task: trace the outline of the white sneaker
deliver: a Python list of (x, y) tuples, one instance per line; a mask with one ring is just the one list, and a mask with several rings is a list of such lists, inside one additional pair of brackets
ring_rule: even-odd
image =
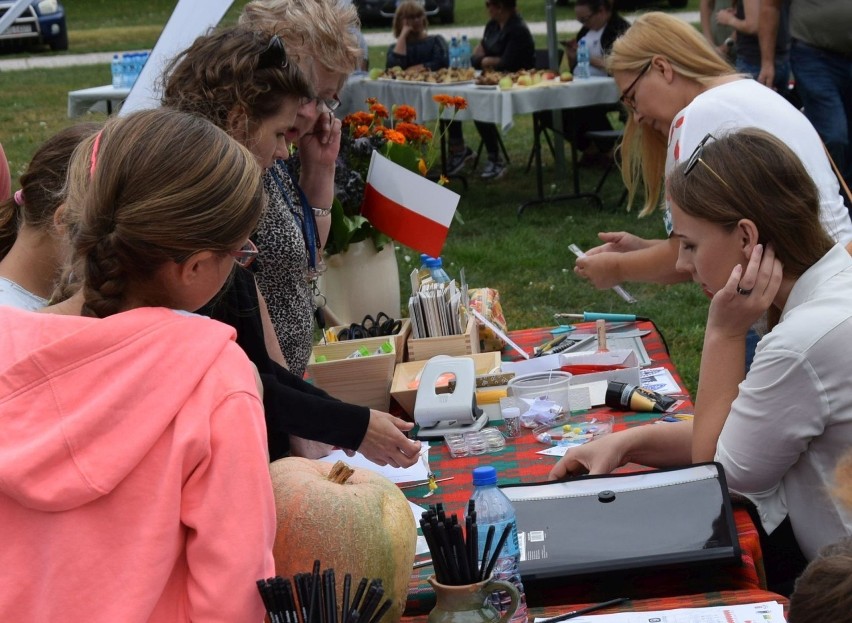
[(497, 161), (489, 160), (486, 165), (481, 175), (481, 179), (494, 180), (502, 178), (506, 173), (507, 167), (502, 161)]
[(468, 147), (464, 147), (466, 148), (457, 153), (451, 153), (446, 168), (447, 175), (455, 175), (461, 172), (477, 155)]

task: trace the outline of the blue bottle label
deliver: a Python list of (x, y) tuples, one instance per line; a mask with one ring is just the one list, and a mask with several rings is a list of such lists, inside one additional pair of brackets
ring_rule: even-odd
[[(516, 523), (514, 519), (501, 522), (493, 524), (495, 527), (494, 537), (491, 546), (492, 549), (488, 556), (493, 556), (493, 547), (495, 547), (507, 524), (512, 524), (512, 529), (499, 557), (514, 557), (520, 554), (519, 542)], [(487, 526), (479, 525), (479, 559), (481, 560), (483, 556), (485, 543), (485, 530), (487, 530)]]

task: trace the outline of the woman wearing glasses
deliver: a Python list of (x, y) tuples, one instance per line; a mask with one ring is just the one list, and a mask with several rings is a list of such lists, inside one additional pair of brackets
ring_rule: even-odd
[[(677, 268), (698, 283), (712, 298), (708, 314), (693, 421), (635, 427), (568, 451), (551, 472), (554, 479), (578, 472), (606, 473), (628, 462), (660, 467), (715, 460), (723, 464), (729, 488), (748, 497), (756, 506), (756, 523), (765, 530), (764, 558), (771, 589), (789, 593), (793, 579), (822, 546), (852, 534), (852, 517), (832, 495), (834, 467), (852, 443), (852, 393), (848, 389), (848, 346), (852, 341), (852, 257), (826, 233), (820, 221), (820, 194), (802, 162), (788, 146), (765, 131), (749, 128), (725, 134), (708, 135), (670, 171), (666, 188), (672, 215), (672, 239), (678, 250)], [(746, 331), (766, 312), (772, 329), (761, 341), (748, 374), (742, 367)]]
[[(290, 303), (294, 314), (313, 313), (310, 298), (310, 281), (305, 278), (306, 239), (314, 241), (313, 252), (319, 254), (319, 228), (303, 192), (295, 195), (298, 205), (286, 191), (288, 176), (286, 165), (289, 144), (299, 136), (299, 115), (316, 108), (313, 93), (278, 36), (236, 26), (200, 37), (165, 71), (163, 104), (167, 106), (203, 116), (222, 128), (249, 148), (265, 169), (264, 182), (269, 205), (258, 228), (260, 233), (273, 222), (279, 224), (273, 230), (291, 242), (277, 250), (279, 260), (283, 253), (290, 261), (289, 267), (299, 266), (298, 275), (289, 274), (287, 283), (298, 290)], [(351, 451), (358, 450), (376, 463), (409, 466), (418, 459), (419, 444), (406, 438), (403, 432), (413, 426), (385, 413), (341, 402), (302, 380), (301, 376), (287, 371), (271, 327), (263, 325), (265, 305), (250, 271), (238, 268), (224, 291), (202, 312), (237, 328), (237, 341), (257, 367), (263, 382), (270, 460), (280, 458), (290, 451), (290, 434), (298, 438), (298, 454), (314, 457), (313, 452), (327, 452), (327, 447), (308, 447), (304, 439), (335, 445)], [(335, 151), (340, 139), (327, 134), (325, 145), (317, 133), (299, 142), (311, 145), (307, 150), (321, 155)], [(265, 248), (251, 266), (268, 264)], [(310, 321), (306, 340), (310, 351)], [(247, 264), (251, 249), (242, 255)], [(299, 239), (290, 240), (290, 232)]]
[[(834, 240), (845, 243), (852, 241), (852, 223), (842, 200), (838, 183), (817, 133), (804, 116), (777, 93), (744, 76), (735, 74), (693, 27), (677, 18), (656, 11), (640, 16), (627, 32), (614, 43), (608, 66), (622, 93), (622, 101), (629, 112), (621, 148), (622, 172), (632, 202), (641, 186), (645, 194), (642, 216), (653, 212), (661, 202), (664, 175), (691, 153), (706, 134), (748, 126), (761, 128), (779, 138), (799, 155), (820, 192), (820, 218), (826, 231)], [(673, 239), (647, 240), (625, 232), (605, 232), (598, 235), (604, 244), (593, 249), (576, 262), (575, 272), (603, 290), (626, 280), (672, 283), (688, 280), (689, 276), (676, 269), (677, 241)], [(671, 232), (671, 219), (666, 208), (665, 223), (667, 237)]]
[(268, 305), (274, 329), (290, 370), (298, 376), (302, 376), (311, 352), (317, 278), (323, 269), (321, 250), (325, 243), (331, 224), (330, 210), (334, 196), (334, 176), (340, 144), (341, 123), (332, 113), (340, 104), (338, 94), (347, 78), (357, 67), (362, 55), (355, 33), (359, 25), (356, 8), (350, 3), (340, 3), (335, 0), (253, 0), (244, 7), (239, 22), (243, 27), (279, 36), (284, 45), (288, 59), (299, 66), (315, 92), (315, 97), (305, 100), (298, 110), (294, 128), (297, 133), (292, 142), (298, 147), (298, 176), (293, 168), (279, 159), (264, 175), (265, 187), (270, 198), (269, 208), (254, 237), (262, 257), (255, 267), (256, 280)]

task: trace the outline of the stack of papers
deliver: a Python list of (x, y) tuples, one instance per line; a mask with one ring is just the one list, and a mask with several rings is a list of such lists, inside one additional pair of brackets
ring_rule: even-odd
[(429, 278), (421, 280), (419, 271), (415, 269), (411, 274), (412, 294), (409, 300), (409, 315), (412, 325), (412, 337), (418, 339), (462, 334), (467, 326), (466, 306), (463, 299), (463, 293), (454, 280), (444, 283), (436, 282)]
[[(688, 608), (641, 612), (624, 612), (600, 615), (589, 615), (569, 618), (572, 623), (785, 623), (782, 605), (775, 601), (758, 603), (715, 607), (695, 608)], [(545, 618), (536, 618), (535, 622), (545, 621)]]

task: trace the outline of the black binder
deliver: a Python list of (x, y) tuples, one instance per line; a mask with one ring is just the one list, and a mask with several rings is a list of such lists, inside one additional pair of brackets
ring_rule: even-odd
[(500, 487), (512, 502), (516, 510), (521, 559), (520, 570), (524, 581), (640, 568), (712, 562), (717, 561), (740, 562), (741, 552), (722, 466), (717, 463), (704, 463), (686, 467), (633, 473), (578, 477), (569, 480), (528, 485), (508, 485)]

